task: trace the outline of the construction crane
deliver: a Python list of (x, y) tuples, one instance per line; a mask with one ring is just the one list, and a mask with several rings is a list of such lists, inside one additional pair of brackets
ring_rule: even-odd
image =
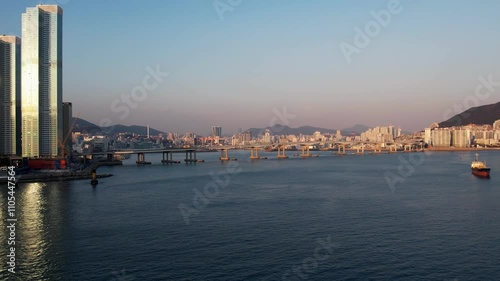
[(60, 150), (61, 148), (61, 156), (64, 157), (66, 156), (66, 151), (65, 145), (69, 137), (72, 133), (74, 127), (78, 118), (79, 118), (80, 114), (80, 111), (77, 115), (77, 117), (73, 119), (73, 121), (69, 129), (67, 134), (64, 137), (63, 142), (62, 142), (59, 140), (58, 139)]

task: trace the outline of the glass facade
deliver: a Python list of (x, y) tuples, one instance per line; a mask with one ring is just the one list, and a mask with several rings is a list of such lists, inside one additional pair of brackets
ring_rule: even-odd
[(23, 39), (22, 50), (22, 155), (26, 157), (50, 157), (59, 156), (62, 143), (63, 131), (62, 112), (62, 9), (56, 5), (39, 5), (33, 8), (28, 8), (22, 16), (22, 35)]
[(21, 42), (20, 38), (13, 36), (0, 36), (0, 154), (7, 155), (21, 155), (21, 138), (20, 134), (21, 110), (20, 108), (21, 104)]

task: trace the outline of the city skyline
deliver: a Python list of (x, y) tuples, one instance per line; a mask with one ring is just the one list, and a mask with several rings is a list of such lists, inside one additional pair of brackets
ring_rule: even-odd
[[(269, 3), (244, 1), (221, 19), (210, 1), (165, 3), (154, 0), (146, 4), (124, 3), (115, 9), (111, 3), (99, 3), (100, 8), (84, 13), (77, 12), (93, 2), (65, 2), (65, 97), (73, 102), (73, 112), (80, 112), (82, 118), (97, 124), (119, 124), (130, 125), (147, 124), (164, 131), (193, 131), (204, 132), (214, 124), (220, 124), (228, 132), (235, 132), (237, 128), (266, 127), (275, 115), (274, 111), (286, 107), (289, 113), (296, 116), (288, 125), (292, 127), (307, 125), (329, 128), (345, 128), (359, 123), (369, 126), (392, 123), (408, 131), (421, 130), (432, 122), (443, 121), (444, 114), (473, 93), (478, 83), (478, 78), (493, 74), (493, 82), (500, 78), (500, 58), (495, 55), (500, 45), (498, 30), (494, 29), (499, 2), (485, 1), (479, 5), (463, 2), (444, 1), (437, 3), (426, 1), (400, 1), (400, 12), (391, 16), (391, 21), (348, 64), (340, 46), (342, 42), (353, 44), (357, 27), (362, 29), (375, 18), (371, 12), (378, 13), (387, 8), (389, 1), (374, 1), (360, 3), (317, 1), (312, 4), (275, 2)], [(111, 111), (112, 105), (126, 105), (120, 95), (129, 95), (153, 71), (167, 73), (145, 97), (129, 106), (127, 115)], [(9, 15), (0, 19), (1, 33), (20, 35), (20, 11), (35, 3), (27, 2), (5, 5), (4, 13)], [(489, 99), (480, 100), (480, 105), (498, 101), (493, 94)], [(97, 47), (88, 44), (93, 40), (107, 42)], [(420, 17), (425, 11), (426, 21), (420, 23)], [(88, 17), (95, 18), (95, 22), (87, 23)]]

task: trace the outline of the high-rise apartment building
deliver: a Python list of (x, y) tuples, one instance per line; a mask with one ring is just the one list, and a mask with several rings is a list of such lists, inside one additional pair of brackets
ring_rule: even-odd
[(70, 153), (71, 153), (72, 147), (72, 135), (71, 137), (72, 131), (73, 120), (72, 115), (72, 103), (70, 102), (63, 102), (63, 133), (64, 151), (60, 153), (62, 154), (60, 155), (65, 156)]
[(213, 126), (212, 129), (212, 135), (215, 137), (222, 137), (222, 127), (218, 126)]
[(63, 11), (58, 5), (39, 5), (27, 9), (22, 15), (22, 36), (23, 40), (21, 57), (22, 67), (22, 155), (28, 157), (46, 156), (51, 157), (59, 155), (63, 144), (63, 134), (62, 69), (63, 65), (62, 58), (62, 21)]
[(7, 155), (21, 155), (21, 64), (21, 39), (15, 36), (9, 36), (1, 35), (0, 38), (0, 154)]

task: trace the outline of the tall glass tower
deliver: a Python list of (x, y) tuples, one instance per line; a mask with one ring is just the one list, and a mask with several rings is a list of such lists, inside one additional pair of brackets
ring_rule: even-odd
[(58, 5), (39, 5), (27, 9), (22, 15), (22, 88), (22, 156), (27, 157), (50, 157), (59, 156), (62, 145), (63, 136), (62, 90), (62, 21), (63, 11)]
[(21, 64), (21, 39), (15, 36), (10, 36), (0, 35), (0, 154), (7, 155), (21, 155)]

